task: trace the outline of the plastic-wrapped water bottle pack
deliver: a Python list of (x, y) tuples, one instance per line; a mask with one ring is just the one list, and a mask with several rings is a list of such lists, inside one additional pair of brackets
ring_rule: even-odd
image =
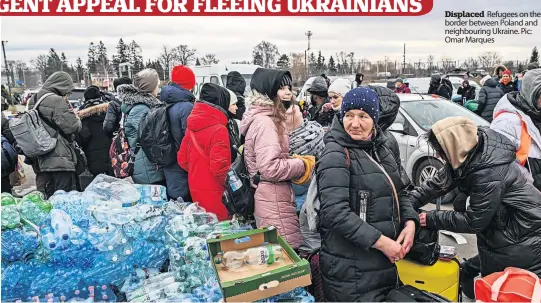
[[(164, 186), (136, 185), (111, 177), (100, 175), (82, 192), (70, 192), (58, 191), (47, 201), (40, 192), (33, 192), (20, 199), (2, 193), (2, 236), (2, 302), (31, 301), (64, 302), (109, 302), (122, 301), (145, 302), (156, 300), (167, 302), (217, 302), (222, 298), (206, 245), (206, 238), (218, 234), (228, 234), (252, 228), (233, 221), (219, 222), (214, 214), (208, 213), (196, 203), (166, 200), (166, 190)], [(265, 302), (313, 302), (313, 298), (301, 289), (265, 300)]]

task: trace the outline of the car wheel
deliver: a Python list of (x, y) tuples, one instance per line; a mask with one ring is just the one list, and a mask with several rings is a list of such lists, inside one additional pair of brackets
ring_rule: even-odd
[(425, 181), (430, 178), (434, 177), (436, 175), (437, 171), (443, 167), (443, 164), (438, 160), (434, 158), (430, 158), (424, 160), (419, 164), (415, 173), (415, 183), (418, 187), (419, 186)]
[[(438, 160), (433, 158), (429, 158), (422, 161), (417, 168), (415, 175), (415, 182), (418, 187), (426, 180), (435, 176), (439, 169), (443, 168), (443, 164)], [(454, 196), (451, 192), (442, 197), (441, 204), (446, 204), (450, 203), (454, 200)], [(432, 202), (435, 203), (436, 201)]]

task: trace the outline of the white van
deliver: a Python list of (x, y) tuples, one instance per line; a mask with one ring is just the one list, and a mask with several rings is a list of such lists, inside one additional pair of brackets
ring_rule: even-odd
[(232, 71), (236, 71), (240, 73), (246, 81), (247, 84), (245, 94), (249, 93), (249, 85), (253, 74), (257, 68), (262, 67), (258, 65), (248, 64), (211, 64), (213, 65), (189, 66), (195, 74), (196, 78), (196, 85), (194, 88), (194, 93), (197, 98), (199, 97), (199, 93), (203, 84), (206, 83), (213, 83), (225, 87), (227, 82), (227, 77), (228, 73)]

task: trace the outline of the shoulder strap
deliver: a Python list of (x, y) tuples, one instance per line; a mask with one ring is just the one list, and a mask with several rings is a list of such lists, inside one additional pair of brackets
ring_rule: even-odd
[[(45, 98), (49, 96), (54, 95), (54, 93), (47, 93), (45, 94), (34, 104), (33, 109), (36, 109), (37, 110), (42, 101), (44, 101)], [(37, 94), (36, 95), (37, 97)], [(27, 109), (28, 111), (28, 108)]]
[(207, 155), (204, 152), (200, 146), (197, 142), (194, 135), (192, 131), (189, 131), (191, 139), (192, 139), (192, 143), (196, 149), (197, 149), (201, 156), (202, 156), (206, 159), (205, 160), (209, 161), (209, 159)]
[(348, 149), (344, 147), (344, 151), (346, 156), (346, 164), (349, 169), (350, 167), (351, 162), (349, 150)]
[(363, 151), (372, 162), (382, 171), (388, 180), (392, 188), (394, 196), (396, 201), (398, 212), (398, 218), (399, 224), (401, 223), (400, 212), (399, 196), (398, 196), (396, 188), (391, 178), (386, 171), (382, 165), (381, 165), (375, 160), (365, 151), (363, 149)]
[[(519, 118), (521, 121), (522, 128), (520, 138), (520, 145), (516, 153), (516, 156), (522, 166), (524, 166), (527, 162), (529, 153), (531, 146), (532, 139), (528, 132), (527, 125), (520, 115), (520, 114), (516, 113), (516, 114)], [(500, 115), (504, 113), (510, 113), (512, 112), (504, 111), (500, 111), (494, 116), (494, 120), (495, 119)]]

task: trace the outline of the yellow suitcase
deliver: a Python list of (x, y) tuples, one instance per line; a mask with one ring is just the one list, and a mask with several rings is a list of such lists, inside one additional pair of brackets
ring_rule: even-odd
[(428, 291), (444, 297), (453, 302), (459, 302), (461, 298), (459, 293), (460, 289), (459, 279), (460, 273), (460, 267), (457, 259), (449, 261), (438, 260), (433, 266), (425, 266), (403, 259), (396, 263), (400, 279), (404, 284), (411, 285), (419, 289)]

